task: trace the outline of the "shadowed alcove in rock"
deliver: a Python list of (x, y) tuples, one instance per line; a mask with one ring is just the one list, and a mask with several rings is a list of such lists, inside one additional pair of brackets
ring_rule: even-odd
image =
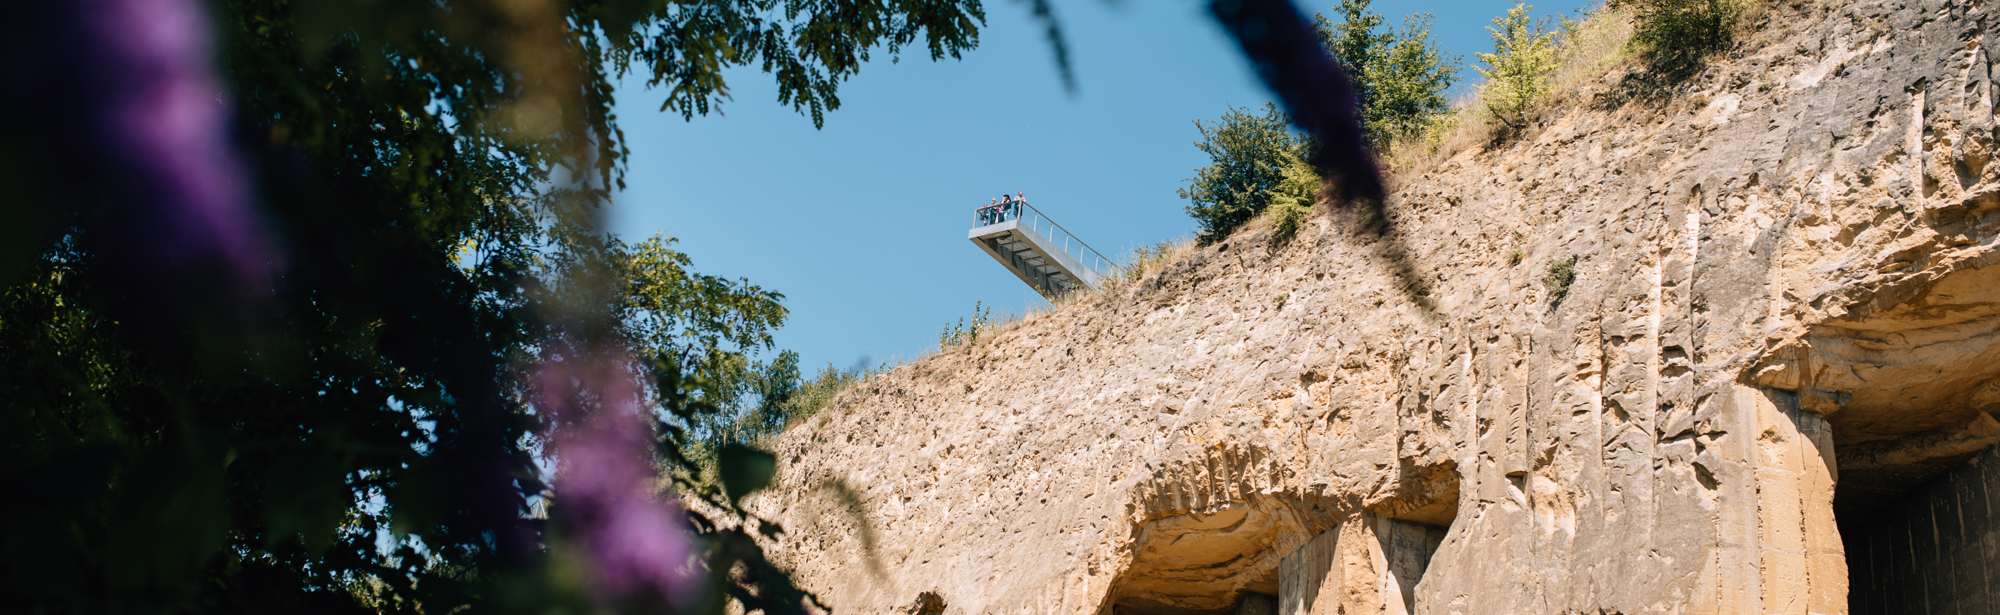
[(1994, 445), (2000, 442), (2000, 422), (1991, 414), (2000, 410), (2000, 267), (1964, 268), (1927, 282), (1886, 288), (1850, 310), (1845, 317), (1816, 326), (1802, 344), (1759, 366), (1754, 384), (1795, 392), (1797, 409), (1825, 415), (1834, 449), (1835, 480), (1834, 509), (1847, 565), (1849, 612), (1859, 615), (1949, 612), (2000, 612), (2000, 505), (2000, 475)]
[(1389, 614), (1414, 613), (1417, 588), (1457, 515), (1459, 494), (1457, 469), (1448, 463), (1440, 467), (1407, 469), (1397, 494), (1363, 512), (1341, 516), (1277, 496), (1261, 495), (1192, 512), (1155, 518), (1139, 527), (1133, 563), (1116, 581), (1111, 592), (1111, 612), (1120, 615), (1296, 615), (1374, 612)]
[(1253, 613), (1270, 597), (1279, 593), (1278, 567), (1284, 547), (1298, 545), (1305, 531), (1299, 515), (1275, 496), (1254, 496), (1245, 501), (1231, 502), (1202, 511), (1163, 517), (1145, 523), (1139, 530), (1134, 561), (1112, 589), (1113, 614), (1119, 615), (1197, 615), (1235, 613), (1247, 608)]

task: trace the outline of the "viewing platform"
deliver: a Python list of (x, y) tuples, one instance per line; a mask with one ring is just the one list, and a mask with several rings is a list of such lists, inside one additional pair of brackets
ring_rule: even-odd
[(1011, 203), (977, 208), (975, 227), (970, 230), (968, 238), (1018, 277), (1046, 298), (1053, 299), (1081, 287), (1096, 288), (1103, 280), (1118, 274), (1121, 268), (1081, 241), (1025, 201), (1015, 201)]

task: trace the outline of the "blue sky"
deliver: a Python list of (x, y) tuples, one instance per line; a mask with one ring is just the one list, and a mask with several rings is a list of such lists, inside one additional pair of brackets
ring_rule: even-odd
[[(751, 68), (728, 75), (733, 97), (718, 113), (688, 121), (657, 110), (661, 96), (635, 77), (620, 84), (618, 116), (632, 150), (626, 190), (617, 197), (612, 228), (633, 242), (659, 232), (674, 236), (702, 273), (742, 278), (785, 295), (791, 318), (777, 336), (778, 347), (798, 350), (808, 371), (830, 363), (846, 368), (865, 356), (877, 362), (914, 358), (935, 344), (942, 327), (970, 314), (976, 301), (1015, 314), (1045, 302), (965, 238), (976, 208), (1003, 192), (1025, 191), (1031, 203), (1107, 256), (1119, 258), (1134, 247), (1189, 235), (1194, 228), (1174, 190), (1208, 160), (1191, 144), (1200, 137), (1191, 120), (1216, 118), (1229, 106), (1261, 106), (1270, 98), (1196, 0), (1075, 0), (1058, 4), (1079, 86), (1073, 94), (1063, 90), (1048, 47), (1020, 1), (989, 2), (980, 47), (958, 61), (930, 62), (922, 52), (892, 64), (884, 53), (841, 88), (842, 109), (827, 114), (824, 130), (814, 130), (810, 118), (778, 104), (770, 77)], [(1401, 3), (1378, 0), (1373, 8), (1395, 22), (1408, 12), (1433, 12), (1438, 42), (1468, 63), (1461, 82), (1473, 80), (1473, 51), (1491, 51), (1487, 24), (1512, 4), (1492, 1)], [(1537, 4), (1537, 15), (1572, 11), (1583, 1)], [(1303, 6), (1330, 13), (1333, 0)]]

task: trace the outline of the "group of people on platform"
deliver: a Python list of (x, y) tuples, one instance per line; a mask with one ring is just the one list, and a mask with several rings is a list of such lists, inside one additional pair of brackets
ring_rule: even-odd
[(989, 205), (978, 209), (979, 223), (981, 227), (1019, 218), (1020, 206), (1026, 203), (1023, 192), (1017, 191), (1016, 195), (1006, 195), (990, 200)]

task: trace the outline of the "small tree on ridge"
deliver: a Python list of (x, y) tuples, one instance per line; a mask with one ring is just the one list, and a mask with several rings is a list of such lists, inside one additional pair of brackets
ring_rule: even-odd
[(1205, 243), (1220, 239), (1257, 216), (1269, 205), (1286, 178), (1285, 170), (1305, 155), (1306, 142), (1286, 129), (1290, 119), (1273, 105), (1267, 104), (1262, 115), (1251, 114), (1247, 108), (1232, 107), (1217, 123), (1207, 124), (1197, 119), (1195, 123), (1203, 138), (1194, 144), (1211, 158), (1211, 164), (1197, 170), (1197, 175), (1176, 192), (1190, 202), (1186, 210), (1200, 225), (1199, 240)]
[(1488, 66), (1476, 67), (1487, 80), (1483, 96), (1488, 112), (1496, 119), (1510, 127), (1518, 129), (1527, 125), (1527, 111), (1549, 93), (1549, 75), (1558, 67), (1556, 35), (1545, 23), (1532, 20), (1530, 16), (1531, 5), (1518, 3), (1503, 17), (1495, 18), (1493, 26), (1489, 26), (1495, 45), (1495, 53), (1479, 53), (1477, 58)]
[(1324, 49), (1349, 72), (1359, 91), (1358, 109), (1372, 140), (1379, 143), (1416, 134), (1434, 117), (1449, 110), (1444, 94), (1455, 82), (1460, 63), (1457, 56), (1445, 53), (1436, 45), (1430, 30), (1434, 19), (1428, 12), (1406, 16), (1401, 28), (1384, 28), (1384, 18), (1367, 10), (1371, 0), (1343, 0), (1335, 11), (1342, 18), (1337, 23), (1323, 14), (1316, 15), (1316, 24)]

